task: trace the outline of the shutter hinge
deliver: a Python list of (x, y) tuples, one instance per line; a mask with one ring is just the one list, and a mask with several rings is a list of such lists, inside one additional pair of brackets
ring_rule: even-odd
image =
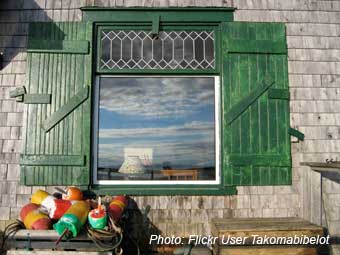
[(159, 34), (160, 17), (159, 15), (158, 15), (156, 15), (152, 17), (152, 30), (151, 32), (152, 38), (157, 39)]
[(3, 66), (3, 57), (4, 53), (2, 52), (0, 52), (0, 70), (2, 70)]
[(298, 140), (299, 141), (304, 141), (304, 139), (305, 135), (301, 132), (296, 129), (290, 127), (288, 130), (288, 133), (292, 136), (296, 137)]
[(51, 94), (26, 94), (26, 89), (24, 86), (14, 89), (16, 90), (10, 91), (10, 98), (16, 98), (17, 103), (18, 102), (22, 102), (26, 104), (50, 104), (51, 102)]

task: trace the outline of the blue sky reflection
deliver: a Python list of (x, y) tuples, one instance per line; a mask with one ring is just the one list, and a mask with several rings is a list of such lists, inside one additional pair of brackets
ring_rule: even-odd
[(122, 164), (124, 160), (124, 148), (151, 148), (153, 152), (152, 168), (159, 170), (166, 164), (174, 169), (190, 169), (194, 168), (215, 170), (215, 106), (214, 77), (118, 77), (116, 78), (101, 78), (100, 88), (98, 166), (100, 168), (109, 168), (117, 170)]

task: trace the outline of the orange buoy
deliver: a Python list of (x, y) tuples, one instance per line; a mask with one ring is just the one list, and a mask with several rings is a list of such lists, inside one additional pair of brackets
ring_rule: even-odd
[(83, 194), (81, 190), (79, 188), (75, 187), (71, 186), (73, 187), (68, 187), (66, 191), (66, 194), (63, 194), (62, 197), (64, 200), (82, 200), (83, 198)]
[(46, 230), (51, 228), (52, 223), (48, 216), (44, 214), (39, 211), (39, 207), (37, 204), (29, 203), (22, 208), (20, 212), (20, 217), (24, 224), (27, 229), (40, 230)]
[(109, 209), (108, 211), (111, 217), (117, 222), (118, 222), (124, 210), (128, 204), (128, 199), (124, 196), (117, 196), (110, 202)]

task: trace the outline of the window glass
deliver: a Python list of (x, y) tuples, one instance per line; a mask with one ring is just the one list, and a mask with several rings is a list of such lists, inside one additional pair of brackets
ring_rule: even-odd
[(99, 82), (98, 95), (99, 104), (98, 115), (98, 143), (97, 180), (144, 181), (207, 181), (217, 179), (215, 147), (217, 121), (215, 121), (216, 109), (216, 94), (218, 90), (215, 77), (102, 77)]
[(137, 31), (131, 30), (127, 31), (117, 30), (102, 30), (100, 35), (101, 43), (100, 68), (113, 69), (204, 69), (213, 69), (215, 66), (214, 35), (214, 31), (161, 31), (157, 37), (153, 38), (150, 31)]

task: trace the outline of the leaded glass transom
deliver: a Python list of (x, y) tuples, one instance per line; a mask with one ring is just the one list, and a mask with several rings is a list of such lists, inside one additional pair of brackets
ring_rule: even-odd
[(151, 32), (143, 31), (134, 31), (104, 30), (101, 33), (101, 42), (100, 69), (192, 69), (213, 69), (215, 65), (214, 35), (214, 31), (163, 31), (159, 33), (158, 37), (153, 38)]

